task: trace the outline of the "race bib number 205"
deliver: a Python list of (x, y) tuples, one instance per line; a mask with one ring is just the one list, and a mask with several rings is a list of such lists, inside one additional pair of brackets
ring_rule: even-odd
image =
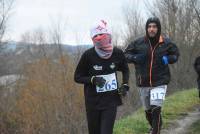
[(115, 90), (117, 89), (117, 83), (116, 74), (114, 73), (106, 75), (99, 75), (99, 77), (103, 77), (106, 81), (106, 82), (104, 86), (105, 87), (99, 88), (101, 87), (96, 86), (96, 89), (97, 93), (101, 92), (105, 92)]

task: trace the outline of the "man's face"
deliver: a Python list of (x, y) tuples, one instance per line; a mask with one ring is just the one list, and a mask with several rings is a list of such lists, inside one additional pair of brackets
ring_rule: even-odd
[(157, 27), (156, 23), (150, 23), (148, 26), (147, 30), (149, 37), (155, 37), (158, 31), (158, 27)]

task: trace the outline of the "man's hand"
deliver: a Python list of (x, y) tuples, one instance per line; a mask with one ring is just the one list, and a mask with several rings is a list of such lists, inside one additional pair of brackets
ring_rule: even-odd
[(129, 88), (128, 84), (124, 84), (120, 86), (122, 87), (119, 88), (119, 94), (123, 96), (127, 96), (126, 95), (129, 90)]

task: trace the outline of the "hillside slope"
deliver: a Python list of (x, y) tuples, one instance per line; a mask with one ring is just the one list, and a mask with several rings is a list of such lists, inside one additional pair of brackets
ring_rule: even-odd
[[(197, 90), (195, 89), (190, 89), (192, 90), (187, 90), (178, 92), (166, 98), (165, 102), (164, 103), (162, 115), (163, 115), (163, 120), (164, 124), (163, 125), (163, 129), (165, 129), (171, 127), (174, 122), (174, 120), (178, 119), (182, 119), (184, 117), (188, 115), (188, 112), (193, 111), (194, 106), (197, 106), (200, 102), (197, 94)], [(144, 134), (148, 132), (148, 125), (145, 119), (144, 112), (145, 111), (141, 108), (132, 115), (126, 117), (116, 122), (114, 130), (114, 134)]]

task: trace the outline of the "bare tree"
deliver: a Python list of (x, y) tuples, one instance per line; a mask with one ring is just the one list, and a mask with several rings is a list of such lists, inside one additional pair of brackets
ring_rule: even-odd
[(63, 57), (63, 52), (62, 47), (64, 32), (66, 30), (67, 26), (67, 21), (62, 19), (61, 17), (57, 17), (59, 18), (53, 19), (52, 18), (51, 23), (48, 29), (49, 29), (49, 43), (56, 46), (57, 49), (58, 47), (58, 50), (56, 54), (57, 55), (59, 56), (57, 57), (61, 57), (59, 58)]
[(41, 58), (42, 56), (47, 58), (47, 46), (48, 42), (47, 37), (47, 33), (45, 32), (46, 31), (40, 28), (38, 28), (32, 31), (28, 31), (21, 35), (21, 39), (20, 43), (21, 41), (25, 46), (26, 44), (26, 50), (29, 55), (33, 59)]
[(4, 36), (6, 32), (7, 28), (7, 23), (10, 17), (12, 9), (13, 9), (13, 5), (15, 0), (0, 0), (0, 43), (1, 43)]
[(1, 73), (6, 72), (8, 71), (4, 70), (4, 69), (7, 64), (6, 65), (7, 60), (6, 62), (5, 57), (6, 56), (3, 52), (3, 50), (4, 50), (6, 46), (6, 42), (4, 42), (2, 41), (7, 31), (7, 27), (8, 21), (11, 16), (12, 11), (14, 2), (16, 0), (0, 0), (0, 61), (1, 59), (0, 68), (1, 68), (0, 71)]
[[(23, 73), (27, 80), (21, 82), (22, 84), (21, 95), (19, 99), (20, 117), (22, 117), (22, 124), (24, 123), (21, 128), (21, 133), (49, 133), (47, 134), (61, 133), (65, 134), (66, 133), (80, 133), (82, 130), (86, 131), (85, 126), (84, 112), (82, 101), (83, 97), (79, 86), (75, 85), (73, 81), (74, 64), (71, 61), (70, 57), (64, 53), (62, 46), (63, 28), (62, 22), (58, 21), (58, 23), (53, 23), (49, 30), (48, 34), (44, 31), (40, 29), (26, 35), (24, 35), (22, 39), (27, 42), (31, 42), (32, 45), (35, 45), (41, 49), (42, 56), (28, 64), (25, 65)], [(48, 53), (50, 48), (56, 50), (56, 56), (52, 58)], [(23, 102), (30, 97), (29, 102)], [(31, 111), (26, 111), (27, 108), (32, 109)], [(39, 112), (33, 112), (35, 108)], [(81, 127), (81, 129), (77, 129), (77, 127)], [(35, 85), (32, 88), (32, 84)], [(82, 120), (78, 120), (79, 117)], [(79, 113), (81, 110), (81, 114)]]
[(139, 10), (133, 5), (137, 5), (137, 1), (136, 3), (134, 3), (130, 5), (126, 5), (123, 9), (124, 16), (126, 27), (126, 31), (124, 32), (125, 46), (129, 44), (132, 40), (133, 41), (140, 36), (141, 36), (145, 33), (144, 29), (144, 25), (143, 20), (144, 20)]
[(75, 54), (73, 56), (75, 64), (78, 64), (79, 59), (80, 61), (81, 56), (86, 49), (87, 48), (83, 45), (81, 45), (83, 40), (83, 38), (79, 32), (75, 32), (75, 40), (76, 44), (75, 49), (76, 47), (75, 52)]

